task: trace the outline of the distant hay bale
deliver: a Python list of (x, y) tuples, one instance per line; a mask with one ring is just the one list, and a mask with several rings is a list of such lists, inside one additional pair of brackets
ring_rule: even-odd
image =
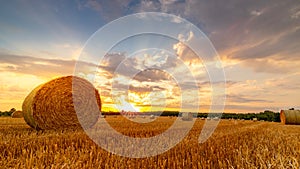
[(155, 119), (155, 116), (154, 115), (150, 115), (150, 119)]
[(193, 120), (193, 116), (192, 113), (188, 112), (190, 113), (182, 113), (182, 120), (185, 121), (192, 121)]
[(209, 117), (205, 118), (208, 120), (211, 120), (211, 118)]
[(281, 123), (284, 124), (289, 124), (300, 125), (300, 110), (281, 110), (280, 115)]
[(259, 120), (257, 118), (253, 118), (252, 121), (255, 122)]
[(22, 111), (14, 111), (11, 116), (13, 118), (23, 118), (23, 114)]
[(64, 77), (61, 77), (50, 81), (35, 88), (25, 99), (22, 106), (24, 118), (27, 124), (36, 129), (52, 129), (75, 128), (88, 128), (96, 123), (100, 114), (101, 108), (101, 103), (100, 96), (98, 92), (89, 81), (75, 76), (68, 76)]
[(221, 119), (219, 117), (215, 117), (214, 116), (213, 120), (217, 121)]

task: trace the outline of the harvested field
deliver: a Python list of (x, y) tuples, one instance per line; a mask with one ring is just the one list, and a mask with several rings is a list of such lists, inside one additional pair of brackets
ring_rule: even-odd
[[(199, 145), (198, 140), (199, 134), (205, 121), (198, 118), (194, 126), (186, 138), (170, 150), (157, 156), (137, 159), (123, 157), (109, 153), (95, 144), (82, 130), (59, 130), (37, 131), (29, 127), (23, 119), (4, 118), (0, 118), (0, 168), (293, 168), (298, 169), (300, 166), (300, 126), (290, 125), (283, 125), (279, 123), (245, 121), (236, 121), (222, 120), (213, 134), (205, 143)], [(119, 132), (132, 137), (150, 137), (161, 133), (169, 127), (173, 123), (175, 118), (161, 117), (145, 126), (145, 124), (137, 124), (129, 122), (120, 117), (115, 118), (107, 116), (106, 120)]]

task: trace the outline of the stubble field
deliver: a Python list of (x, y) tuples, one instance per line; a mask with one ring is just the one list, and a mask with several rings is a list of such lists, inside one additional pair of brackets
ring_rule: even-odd
[[(96, 144), (81, 130), (45, 131), (36, 131), (30, 128), (22, 119), (4, 118), (0, 118), (0, 168), (89, 168), (292, 168), (299, 169), (300, 165), (300, 126), (284, 125), (277, 123), (267, 122), (235, 121), (221, 120), (217, 128), (211, 137), (205, 142), (201, 144), (198, 143), (198, 137), (205, 121), (197, 119), (194, 126), (187, 136), (178, 144), (167, 152), (156, 156), (144, 158), (128, 158), (116, 155), (106, 151)], [(162, 133), (173, 123), (175, 118), (161, 117), (151, 123), (145, 124), (139, 124), (127, 121), (120, 117), (109, 117), (105, 119), (111, 124), (111, 126), (125, 135), (144, 138), (154, 136)]]

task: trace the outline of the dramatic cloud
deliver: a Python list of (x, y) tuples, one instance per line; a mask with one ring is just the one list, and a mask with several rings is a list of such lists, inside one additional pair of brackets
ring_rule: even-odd
[[(222, 58), (229, 60), (247, 60), (248, 64), (243, 64), (256, 70), (258, 66), (250, 63), (257, 61), (256, 59), (260, 59), (264, 62), (271, 58), (275, 62), (282, 59), (294, 61), (299, 55), (300, 50), (299, 46), (300, 28), (299, 16), (300, 6), (297, 2), (292, 0), (284, 1), (277, 0), (273, 1), (253, 1), (249, 0), (245, 1), (232, 0), (224, 2), (219, 0), (209, 1), (203, 1), (189, 0), (185, 1), (141, 1), (141, 3), (131, 7), (138, 11), (160, 11), (175, 14), (185, 18), (191, 21), (207, 34), (220, 54)], [(191, 60), (192, 54), (187, 54), (186, 47), (182, 43), (178, 43), (173, 47), (184, 60)], [(270, 65), (259, 71), (263, 72), (271, 72), (276, 73)]]
[[(27, 56), (14, 55), (6, 54), (0, 54), (0, 71), (5, 72), (12, 72), (22, 74), (28, 74), (42, 77), (46, 78), (50, 78), (56, 76), (69, 75), (73, 75), (76, 62), (77, 61), (73, 60), (48, 59), (38, 58)], [(81, 63), (82, 69), (90, 69), (95, 68), (98, 66), (97, 65), (86, 63)]]
[(149, 69), (142, 71), (135, 75), (133, 79), (141, 82), (146, 81), (156, 82), (164, 80), (172, 80), (169, 78), (171, 78), (169, 74), (161, 70), (153, 69)]
[(173, 49), (175, 50), (178, 57), (186, 63), (190, 65), (193, 64), (201, 64), (201, 60), (198, 58), (202, 56), (199, 56), (191, 49), (186, 44), (194, 38), (194, 36), (193, 32), (190, 31), (187, 37), (183, 37), (185, 36), (183, 34), (179, 34), (178, 37), (178, 39), (181, 41), (173, 45)]

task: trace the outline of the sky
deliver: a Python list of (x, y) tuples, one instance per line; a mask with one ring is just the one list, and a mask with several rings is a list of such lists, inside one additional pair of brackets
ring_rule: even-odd
[[(0, 8), (0, 111), (10, 110), (12, 108), (21, 109), (24, 98), (38, 85), (57, 77), (74, 74), (90, 80), (100, 92), (103, 106), (105, 110), (124, 109), (130, 111), (178, 110), (182, 105), (187, 106), (185, 111), (194, 111), (207, 112), (212, 104), (212, 97), (215, 93), (211, 86), (218, 86), (220, 81), (210, 81), (214, 73), (208, 71), (209, 64), (217, 62), (198, 58), (194, 51), (186, 45), (195, 43), (197, 39), (205, 38), (205, 45), (213, 46), (217, 54), (226, 80), (225, 93), (224, 112), (235, 112), (239, 113), (260, 112), (266, 110), (278, 111), (289, 108), (300, 108), (300, 4), (298, 0), (265, 0), (259, 1), (247, 0), (243, 1), (237, 0), (222, 1), (218, 0), (207, 1), (201, 0), (158, 0), (154, 1), (112, 0), (108, 1), (86, 0), (58, 0), (54, 1), (20, 0), (2, 1)], [(144, 12), (162, 12), (179, 18), (157, 18), (151, 22), (145, 22), (142, 15), (120, 27), (105, 27), (110, 29), (110, 34), (101, 34), (100, 30), (110, 23), (116, 23), (126, 16)], [(102, 51), (120, 34), (140, 29), (151, 30), (178, 35), (174, 38), (155, 34), (145, 34), (128, 37), (116, 44), (107, 52)], [(204, 34), (197, 34), (196, 30), (189, 28), (177, 30), (182, 24), (181, 18), (198, 28)], [(89, 68), (94, 69), (87, 73), (81, 73), (77, 65), (81, 65), (85, 72)], [(88, 57), (90, 53), (97, 52), (96, 57)], [(98, 42), (102, 48), (92, 46)], [(199, 50), (208, 50), (203, 48), (200, 44)], [(167, 25), (158, 24), (157, 20)], [(96, 41), (92, 40), (103, 37)]]

